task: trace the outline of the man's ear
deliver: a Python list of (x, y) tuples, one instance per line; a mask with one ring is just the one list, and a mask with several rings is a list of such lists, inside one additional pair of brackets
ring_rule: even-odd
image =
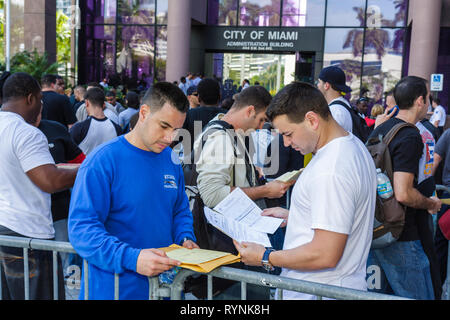
[(318, 128), (319, 122), (319, 115), (312, 111), (308, 111), (305, 115), (305, 120), (309, 125), (309, 126), (315, 130)]
[(256, 114), (255, 107), (252, 105), (246, 107), (246, 116), (250, 118), (250, 117), (254, 117)]
[(34, 102), (33, 101), (35, 98), (31, 92), (27, 97), (26, 102), (28, 102), (26, 103), (30, 105)]
[(143, 103), (139, 109), (139, 120), (141, 119), (145, 119), (151, 112), (151, 107)]

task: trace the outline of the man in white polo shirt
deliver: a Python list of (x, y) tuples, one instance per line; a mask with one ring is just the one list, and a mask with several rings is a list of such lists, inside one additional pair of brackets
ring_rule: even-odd
[[(56, 167), (49, 150), (48, 141), (43, 133), (31, 124), (35, 123), (42, 107), (42, 95), (39, 83), (32, 77), (25, 73), (15, 73), (6, 80), (3, 89), (3, 105), (0, 114), (0, 153), (2, 157), (0, 164), (0, 235), (48, 239), (54, 239), (54, 231), (51, 210), (51, 193), (67, 189), (73, 185), (78, 169), (60, 169)], [(1, 246), (0, 251), (2, 265), (1, 276), (7, 280), (2, 282), (2, 299), (24, 299), (23, 258), (22, 248), (16, 248)], [(30, 299), (53, 299), (52, 258), (52, 253), (32, 249), (29, 253), (29, 262), (30, 274), (34, 275), (30, 280)], [(59, 292), (64, 293), (63, 282)]]
[(439, 98), (433, 98), (432, 101), (433, 113), (429, 120), (433, 125), (435, 127), (439, 129), (440, 136), (443, 132), (443, 130), (446, 120), (446, 113), (445, 109), (441, 106), (441, 102)]

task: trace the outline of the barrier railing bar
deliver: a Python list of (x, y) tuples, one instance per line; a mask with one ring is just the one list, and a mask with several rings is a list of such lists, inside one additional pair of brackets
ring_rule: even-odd
[(89, 300), (89, 285), (88, 276), (89, 272), (88, 267), (88, 263), (86, 259), (83, 259), (83, 263), (84, 279), (85, 288), (84, 297), (85, 300)]
[(57, 251), (53, 251), (53, 284), (54, 300), (58, 300), (59, 296), (58, 287), (58, 271), (57, 256), (58, 252)]
[(213, 277), (210, 275), (208, 275), (207, 278), (207, 298), (208, 300), (212, 300), (213, 296)]
[[(407, 298), (384, 294), (363, 291), (335, 286), (294, 279), (267, 274), (228, 267), (221, 267), (210, 272), (208, 276), (237, 281), (242, 281), (253, 284), (264, 286), (275, 287), (283, 289), (303, 292), (308, 294), (342, 300), (408, 300)], [(181, 298), (181, 292), (176, 292), (184, 289), (184, 282), (188, 276), (195, 273), (189, 270), (183, 269), (178, 273), (173, 282), (174, 286), (172, 291), (171, 298), (176, 300)]]
[(242, 281), (241, 284), (241, 300), (247, 300), (247, 283)]
[[(212, 279), (215, 277), (246, 283), (240, 285), (246, 287), (248, 283), (278, 288), (278, 293), (284, 289), (302, 292), (308, 294), (336, 299), (369, 300), (393, 300), (404, 299), (406, 298), (400, 297), (333, 286), (278, 276), (245, 270), (227, 267), (221, 267), (207, 274), (209, 283), (208, 294), (209, 298), (212, 298)], [(25, 292), (25, 299), (29, 300), (29, 249), (36, 249), (53, 251), (55, 250), (65, 252), (75, 252), (70, 243), (45, 240), (6, 236), (0, 236), (0, 245), (23, 248), (24, 262), (24, 275), (28, 275), (28, 277), (24, 276)], [(184, 282), (189, 275), (199, 274), (190, 270), (182, 269), (175, 278), (170, 288), (164, 288), (159, 286), (158, 277), (155, 277), (156, 288), (151, 294), (159, 298), (169, 296), (174, 300), (181, 299), (184, 288)], [(83, 259), (84, 279), (85, 288), (84, 297), (87, 301), (89, 298), (89, 266), (87, 260)], [(279, 299), (283, 295), (278, 294)], [(115, 293), (116, 298), (119, 293)]]
[(115, 273), (114, 276), (114, 300), (119, 300), (119, 274)]
[(24, 247), (23, 249), (24, 263), (24, 280), (25, 300), (29, 300), (29, 265), (28, 252), (28, 248)]
[[(3, 299), (2, 294), (2, 282), (0, 278), (0, 300), (1, 300)], [(2, 273), (2, 263), (0, 263), (0, 276)]]

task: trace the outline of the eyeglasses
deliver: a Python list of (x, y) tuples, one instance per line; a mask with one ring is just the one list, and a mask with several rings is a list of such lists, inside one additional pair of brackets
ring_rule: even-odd
[(197, 96), (198, 96), (198, 93), (193, 93), (190, 95)]

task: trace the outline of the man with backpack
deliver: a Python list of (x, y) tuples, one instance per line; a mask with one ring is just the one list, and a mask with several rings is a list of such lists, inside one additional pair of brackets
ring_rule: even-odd
[(375, 291), (394, 294), (400, 296), (417, 299), (434, 299), (433, 285), (430, 273), (430, 264), (421, 242), (421, 230), (420, 223), (424, 222), (423, 214), (434, 214), (441, 208), (441, 202), (436, 196), (431, 196), (434, 184), (424, 184), (418, 185), (420, 160), (422, 156), (424, 147), (421, 135), (415, 124), (424, 117), (427, 111), (427, 103), (429, 95), (426, 80), (413, 76), (408, 76), (399, 81), (394, 89), (394, 97), (400, 110), (398, 114), (375, 128), (369, 139), (387, 135), (397, 124), (410, 123), (407, 127), (401, 128), (388, 144), (388, 150), (391, 158), (392, 168), (392, 185), (395, 199), (405, 208), (404, 225), (397, 240), (382, 248), (374, 248), (370, 251), (367, 265), (370, 267), (374, 265), (381, 267), (380, 278), (375, 283), (387, 283), (387, 287), (377, 286), (368, 286)]
[(351, 88), (346, 85), (346, 78), (343, 70), (335, 66), (330, 66), (325, 68), (320, 72), (317, 83), (317, 88), (321, 91), (328, 103), (332, 116), (342, 128), (358, 137), (361, 141), (366, 142), (369, 130), (364, 120), (358, 115), (358, 111), (356, 111), (344, 97), (344, 95), (351, 92)]
[[(273, 199), (282, 197), (291, 184), (276, 181), (272, 181), (263, 185), (252, 161), (252, 156), (249, 148), (254, 144), (249, 140), (251, 131), (262, 128), (266, 120), (265, 112), (272, 98), (267, 90), (260, 86), (250, 86), (237, 95), (231, 109), (225, 114), (221, 113), (211, 120), (195, 142), (193, 151), (195, 156), (196, 169), (198, 176), (196, 180), (199, 193), (201, 199), (196, 200), (208, 207), (213, 208), (236, 188), (238, 187), (263, 210), (267, 207), (265, 198)], [(194, 203), (193, 215), (194, 219), (194, 228), (199, 246), (204, 248), (202, 239), (208, 234), (210, 249), (228, 251), (232, 250), (236, 253), (231, 238), (225, 236), (211, 226), (204, 226), (206, 229), (200, 230), (197, 221), (201, 216), (203, 208), (199, 209)], [(259, 288), (253, 295), (252, 286), (248, 285), (248, 298), (268, 299), (268, 291)], [(228, 292), (232, 295), (232, 287)]]

